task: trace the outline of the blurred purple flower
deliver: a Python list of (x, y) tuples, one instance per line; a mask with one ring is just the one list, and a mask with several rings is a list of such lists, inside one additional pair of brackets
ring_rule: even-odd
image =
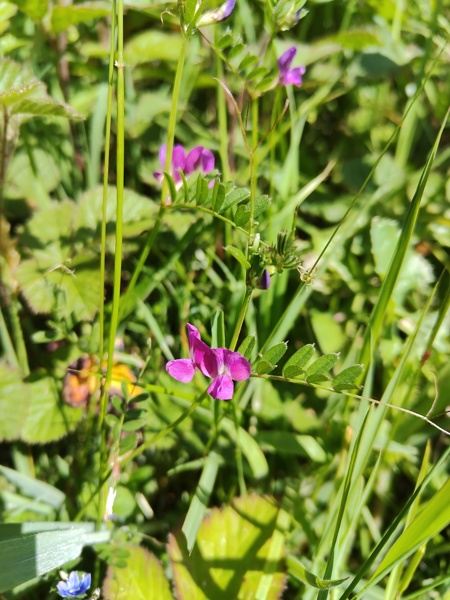
[(223, 21), (229, 17), (233, 10), (236, 4), (236, 0), (226, 0), (219, 8), (213, 10), (207, 11), (202, 15), (197, 23), (197, 27), (205, 26)]
[(293, 85), (299, 87), (302, 85), (302, 76), (305, 74), (306, 70), (305, 66), (296, 67), (292, 69), (290, 68), (297, 51), (296, 47), (291, 47), (281, 55), (282, 56), (278, 59), (279, 77), (279, 81), (282, 86)]
[[(194, 171), (199, 170), (204, 173), (208, 173), (214, 169), (215, 161), (213, 153), (209, 150), (201, 146), (194, 147), (187, 155), (184, 147), (181, 145), (175, 145), (173, 149), (171, 163), (171, 175), (174, 180), (177, 189), (182, 185), (181, 171), (187, 176), (191, 175)], [(160, 147), (159, 156), (162, 170), (157, 171), (153, 174), (159, 183), (162, 183), (164, 177), (163, 172), (165, 166), (167, 146), (165, 144)]]
[(197, 368), (205, 375), (213, 379), (208, 389), (208, 393), (215, 399), (228, 400), (232, 398), (234, 390), (233, 381), (241, 381), (247, 379), (250, 375), (251, 367), (247, 359), (239, 353), (224, 348), (212, 349), (202, 341), (198, 329), (187, 323), (190, 359), (178, 359), (169, 361), (166, 366), (166, 371), (177, 380), (186, 383), (191, 381)]
[(91, 574), (87, 573), (83, 575), (81, 579), (79, 577), (77, 571), (71, 571), (66, 581), (60, 581), (57, 585), (58, 594), (62, 597), (67, 598), (73, 598), (85, 594), (86, 590), (91, 586)]
[(265, 269), (259, 281), (258, 287), (263, 290), (267, 290), (270, 286), (271, 282), (270, 275), (267, 269)]

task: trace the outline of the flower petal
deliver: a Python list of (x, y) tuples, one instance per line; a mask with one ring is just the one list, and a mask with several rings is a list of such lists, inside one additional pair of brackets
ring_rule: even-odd
[(182, 382), (187, 383), (193, 379), (195, 371), (195, 366), (194, 362), (190, 359), (177, 359), (169, 361), (166, 365), (166, 371), (175, 379)]
[(195, 146), (189, 153), (186, 158), (185, 165), (185, 171), (186, 175), (192, 174), (195, 170), (199, 168), (201, 164), (201, 160), (204, 149), (202, 146)]
[(173, 149), (172, 156), (172, 167), (174, 171), (178, 171), (178, 169), (185, 170), (186, 162), (186, 153), (184, 147), (181, 145), (175, 145)]
[(201, 156), (201, 166), (203, 173), (207, 173), (213, 170), (215, 165), (215, 159), (214, 155), (210, 150), (206, 149), (204, 149)]
[(248, 379), (250, 375), (251, 369), (249, 361), (243, 356), (239, 353), (235, 352), (225, 349), (224, 354), (225, 364), (228, 372), (233, 380), (240, 381)]
[(61, 581), (56, 585), (58, 592), (58, 594), (62, 597), (67, 597), (70, 595), (69, 594), (66, 581)]
[(167, 146), (166, 144), (162, 144), (159, 151), (159, 158), (163, 171), (165, 167), (166, 158)]
[(71, 571), (67, 580), (67, 585), (68, 587), (70, 592), (79, 588), (80, 580), (77, 572), (76, 571), (72, 571), (72, 573)]
[(305, 67), (297, 67), (289, 71), (286, 74), (283, 79), (283, 85), (288, 85), (290, 84), (301, 88), (302, 82), (302, 77), (306, 71)]
[(221, 6), (216, 9), (207, 11), (202, 15), (197, 23), (198, 27), (220, 22), (228, 18), (233, 10), (236, 4), (236, 0), (226, 0)]
[(85, 593), (87, 589), (89, 589), (91, 585), (91, 573), (87, 573), (83, 575), (79, 585), (79, 589), (78, 594), (80, 595)]
[(270, 287), (271, 281), (270, 275), (267, 269), (264, 269), (263, 273), (259, 281), (258, 287), (262, 290), (266, 290)]
[(232, 379), (226, 374), (222, 374), (214, 379), (208, 389), (208, 392), (213, 398), (221, 400), (229, 400), (232, 398), (234, 391), (234, 385)]
[(282, 54), (278, 60), (278, 65), (280, 74), (280, 78), (283, 78), (284, 74), (285, 76), (289, 70), (291, 64), (297, 52), (296, 46), (293, 46), (287, 50)]

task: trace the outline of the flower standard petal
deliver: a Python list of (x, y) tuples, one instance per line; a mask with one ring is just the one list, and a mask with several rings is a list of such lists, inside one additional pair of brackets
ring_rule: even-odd
[(198, 169), (201, 163), (202, 152), (205, 150), (202, 146), (197, 146), (191, 150), (188, 154), (186, 158), (185, 165), (185, 171), (186, 175), (190, 175), (197, 169)]
[(234, 392), (234, 385), (232, 380), (230, 376), (226, 374), (222, 374), (215, 378), (209, 387), (208, 392), (213, 398), (221, 400), (231, 400)]
[(190, 359), (178, 359), (169, 361), (166, 365), (166, 371), (175, 379), (184, 383), (188, 383), (193, 379), (195, 371), (195, 363)]
[(214, 155), (210, 150), (206, 149), (204, 149), (201, 156), (201, 166), (203, 173), (207, 173), (211, 172), (214, 168), (215, 164), (215, 160)]
[(69, 593), (73, 594), (74, 596), (74, 592), (77, 592), (80, 584), (80, 580), (77, 572), (76, 571), (72, 571), (69, 575), (67, 582), (68, 589)]
[(298, 50), (294, 47), (291, 47), (282, 54), (278, 60), (278, 64), (280, 76), (280, 80), (286, 75), (290, 68), (290, 66)]

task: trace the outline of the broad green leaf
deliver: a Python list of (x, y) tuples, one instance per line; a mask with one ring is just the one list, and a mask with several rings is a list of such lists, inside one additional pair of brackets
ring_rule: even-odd
[(182, 531), (186, 539), (187, 547), (190, 554), (194, 547), (199, 528), (206, 513), (210, 497), (213, 490), (217, 475), (220, 462), (220, 457), (214, 452), (210, 452), (206, 458), (200, 479), (193, 497), (190, 504), (189, 509), (182, 527)]
[(250, 335), (245, 338), (240, 345), (237, 351), (244, 356), (248, 360), (250, 360), (252, 354), (255, 346), (256, 340), (256, 339), (255, 335)]
[(224, 247), (225, 251), (232, 256), (241, 264), (244, 269), (248, 270), (251, 266), (244, 254), (240, 249), (234, 246), (229, 245)]
[(9, 481), (19, 488), (21, 492), (30, 497), (39, 501), (41, 501), (57, 509), (62, 505), (65, 499), (65, 494), (53, 486), (45, 482), (34, 479), (34, 478), (20, 472), (1, 465), (0, 466), (0, 473)]
[(59, 33), (69, 28), (70, 26), (96, 19), (102, 18), (111, 14), (111, 8), (110, 3), (103, 1), (94, 1), (88, 2), (83, 2), (78, 4), (60, 5), (53, 6), (51, 17), (51, 26), (54, 33)]
[(0, 92), (0, 103), (4, 106), (8, 107), (34, 93), (39, 86), (43, 86), (43, 84), (37, 80), (33, 80), (23, 84), (19, 87), (13, 88), (9, 88), (8, 90)]
[(49, 97), (40, 97), (36, 98), (24, 98), (19, 100), (13, 104), (11, 112), (13, 114), (27, 114), (35, 116), (43, 116), (62, 117), (72, 119), (83, 120), (85, 117), (76, 111), (70, 106), (64, 103), (56, 101)]
[(288, 377), (286, 378), (293, 377), (304, 372), (304, 368), (309, 361), (312, 357), (315, 351), (314, 344), (307, 344), (295, 352), (289, 359), (285, 364), (282, 371), (283, 376)]
[(54, 380), (48, 376), (27, 385), (27, 396), (28, 412), (21, 431), (21, 440), (31, 444), (37, 443), (41, 444), (58, 440), (72, 431), (83, 416), (83, 408), (75, 408), (62, 404)]
[(289, 555), (286, 560), (289, 574), (295, 577), (308, 585), (318, 589), (325, 590), (336, 587), (342, 584), (347, 578), (335, 580), (325, 580), (320, 578), (307, 570), (297, 558), (291, 555)]
[(152, 29), (147, 30), (134, 36), (125, 44), (124, 53), (126, 62), (133, 67), (139, 64), (154, 61), (159, 61), (176, 62), (180, 56), (181, 46), (181, 37), (173, 33), (166, 33)]
[(245, 188), (238, 188), (233, 186), (229, 189), (226, 192), (225, 198), (220, 208), (215, 209), (222, 213), (238, 203), (246, 199), (250, 196), (250, 191)]
[(201, 525), (193, 552), (189, 554), (182, 534), (171, 535), (169, 539), (168, 553), (171, 561), (177, 600), (211, 600), (256, 600), (257, 588), (270, 566), (271, 584), (265, 596), (266, 600), (275, 600), (281, 597), (285, 583), (285, 577), (281, 564), (284, 552), (283, 545), (278, 549), (276, 557), (271, 552), (270, 563), (266, 563), (271, 546), (277, 520), (278, 508), (275, 503), (267, 498), (252, 495), (247, 497), (237, 498), (233, 503), (222, 510), (214, 509)]
[(4, 364), (0, 362), (0, 415), (4, 415), (0, 419), (0, 441), (10, 441), (18, 439), (28, 411), (28, 397), (27, 386), (22, 381), (19, 371), (8, 367)]
[[(31, 207), (46, 208), (50, 206), (57, 206), (51, 204), (50, 193), (56, 189), (59, 184), (61, 179), (61, 175), (54, 159), (40, 148), (37, 148), (29, 152), (17, 152), (9, 163), (6, 180), (6, 188), (5, 193), (6, 197), (16, 199), (25, 199)], [(41, 236), (46, 236), (46, 232), (42, 229), (41, 224), (47, 222), (47, 215), (36, 230), (41, 232)], [(32, 223), (39, 213), (38, 211), (27, 224)], [(51, 224), (55, 219), (50, 219)], [(70, 215), (72, 211), (67, 211)]]
[(370, 583), (377, 581), (389, 572), (400, 561), (405, 559), (426, 542), (438, 534), (450, 524), (450, 504), (449, 500), (450, 490), (450, 478), (446, 482), (423, 507), (416, 517), (395, 542), (386, 555), (372, 577)]
[(165, 576), (163, 567), (157, 558), (147, 550), (139, 546), (126, 545), (127, 552), (123, 566), (109, 566), (105, 580), (103, 581), (102, 596), (105, 600), (173, 600), (168, 580)]
[(243, 204), (238, 207), (236, 211), (233, 219), (236, 225), (241, 227), (245, 225), (250, 219), (251, 213), (251, 209), (249, 204)]
[(22, 583), (42, 575), (78, 558), (85, 546), (109, 541), (110, 531), (103, 531), (95, 532), (93, 523), (34, 523), (32, 528), (27, 527), (28, 524), (0, 524), (0, 563), (2, 567), (0, 574), (0, 594)]
[(48, 7), (48, 0), (9, 0), (14, 4), (30, 18), (35, 21), (40, 21), (45, 15), (47, 11)]
[(258, 217), (270, 207), (271, 203), (271, 198), (267, 195), (262, 195), (254, 198), (254, 218)]
[(353, 382), (359, 377), (363, 370), (363, 365), (353, 365), (341, 371), (332, 381), (331, 385), (336, 391), (340, 391), (352, 389), (359, 387)]

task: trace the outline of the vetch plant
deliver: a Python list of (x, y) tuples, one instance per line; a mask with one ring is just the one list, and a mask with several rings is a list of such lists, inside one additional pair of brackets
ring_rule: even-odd
[[(215, 163), (215, 159), (213, 153), (209, 150), (201, 146), (197, 146), (187, 153), (184, 147), (178, 144), (174, 146), (171, 161), (171, 175), (175, 183), (176, 190), (180, 188), (182, 184), (182, 180), (181, 171), (186, 177), (198, 170), (204, 173), (209, 173), (214, 169)], [(166, 161), (167, 145), (163, 144), (160, 149), (159, 154), (159, 158), (163, 169)], [(162, 183), (164, 179), (164, 174), (162, 169), (154, 172), (154, 176), (159, 183)]]
[(212, 349), (202, 341), (198, 329), (191, 324), (187, 324), (190, 359), (178, 359), (169, 361), (166, 366), (167, 372), (177, 380), (186, 383), (191, 381), (197, 368), (206, 376), (213, 379), (207, 391), (214, 399), (229, 400), (233, 397), (234, 389), (233, 381), (242, 381), (249, 378), (251, 370), (250, 364), (246, 358), (239, 353), (225, 348)]

